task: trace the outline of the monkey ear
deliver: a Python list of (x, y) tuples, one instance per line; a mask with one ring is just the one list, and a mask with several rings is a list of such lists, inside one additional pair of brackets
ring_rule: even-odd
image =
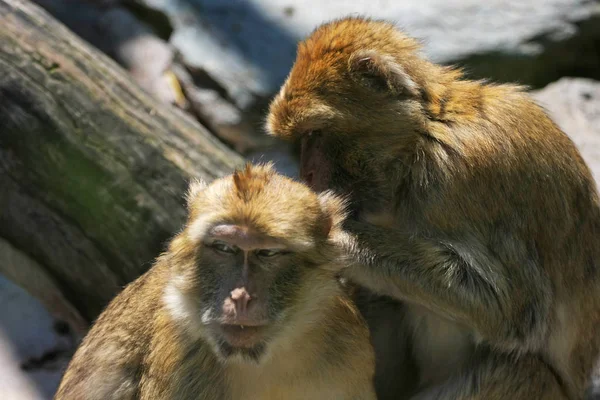
[(337, 227), (342, 223), (346, 216), (346, 211), (347, 205), (345, 200), (337, 196), (332, 191), (326, 191), (319, 194), (318, 198), (324, 215), (325, 217), (322, 226), (324, 236), (328, 236), (333, 227)]
[(189, 184), (188, 190), (185, 197), (188, 210), (190, 207), (192, 202), (201, 191), (207, 186), (206, 182), (200, 179), (196, 178), (192, 178)]
[(373, 50), (356, 51), (350, 58), (348, 62), (348, 66), (351, 76), (358, 82), (375, 90), (388, 93), (414, 95), (418, 95), (418, 86), (403, 68), (392, 56), (379, 53)]

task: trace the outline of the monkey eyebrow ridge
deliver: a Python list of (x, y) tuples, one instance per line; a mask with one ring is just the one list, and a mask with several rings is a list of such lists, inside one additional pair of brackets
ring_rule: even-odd
[(256, 232), (250, 228), (244, 226), (229, 224), (221, 224), (215, 226), (208, 231), (208, 237), (226, 241), (231, 244), (233, 244), (243, 250), (266, 249), (282, 249), (286, 247), (283, 244), (275, 239)]

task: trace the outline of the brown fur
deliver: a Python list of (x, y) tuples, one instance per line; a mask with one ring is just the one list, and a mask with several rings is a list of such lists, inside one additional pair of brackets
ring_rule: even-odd
[[(339, 252), (330, 239), (344, 218), (343, 203), (331, 195), (317, 196), (305, 186), (278, 175), (270, 166), (249, 166), (244, 170), (206, 186), (201, 182), (193, 182), (188, 193), (189, 219), (184, 229), (171, 242), (167, 251), (146, 274), (126, 287), (103, 312), (81, 345), (67, 369), (55, 398), (59, 400), (158, 399), (230, 400), (239, 399), (375, 399), (373, 385), (374, 357), (366, 324), (335, 277), (334, 268), (328, 264), (340, 262)], [(205, 315), (211, 307), (206, 297), (216, 285), (227, 286), (226, 280), (215, 280), (209, 273), (216, 274), (226, 266), (227, 257), (215, 258), (204, 240), (211, 228), (223, 223), (235, 224), (277, 240), (292, 251), (280, 267), (272, 263), (265, 270), (253, 263), (252, 276), (263, 277), (256, 285), (266, 284), (270, 272), (279, 277), (292, 276), (288, 281), (273, 281), (271, 300), (251, 299), (267, 307), (277, 307), (276, 301), (285, 303), (269, 327), (271, 336), (263, 356), (254, 360), (238, 356), (227, 357), (217, 351)], [(207, 260), (221, 260), (215, 265), (207, 265)], [(290, 275), (292, 268), (298, 275)], [(245, 284), (252, 285), (252, 277)]]
[[(590, 172), (573, 143), (528, 96), (520, 87), (466, 80), (459, 70), (434, 64), (420, 56), (418, 43), (386, 22), (349, 18), (322, 25), (299, 46), (297, 59), (288, 78), (271, 105), (266, 127), (271, 134), (302, 141), (302, 176), (318, 190), (327, 188), (348, 195), (353, 217), (345, 225), (354, 238), (343, 238), (358, 264), (346, 270), (348, 277), (376, 292), (404, 302), (398, 342), (413, 349), (407, 360), (419, 364), (421, 398), (517, 399), (582, 398), (600, 348), (600, 337), (595, 330), (600, 322), (600, 208), (597, 190)], [(380, 399), (408, 396), (415, 387), (390, 390), (379, 388)], [(377, 375), (395, 373), (379, 370)], [(377, 381), (390, 381), (380, 375)], [(378, 364), (391, 361), (378, 359)]]

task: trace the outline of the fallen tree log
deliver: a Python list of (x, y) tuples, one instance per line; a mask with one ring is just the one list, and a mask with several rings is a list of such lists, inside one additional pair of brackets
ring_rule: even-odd
[(163, 247), (165, 240), (179, 228), (185, 215), (182, 197), (191, 176), (209, 180), (227, 173), (242, 162), (242, 158), (222, 144), (204, 128), (177, 109), (159, 103), (136, 86), (120, 67), (77, 37), (38, 6), (24, 0), (0, 0), (0, 254), (0, 272), (38, 297), (56, 314), (82, 330), (122, 287), (147, 269)]

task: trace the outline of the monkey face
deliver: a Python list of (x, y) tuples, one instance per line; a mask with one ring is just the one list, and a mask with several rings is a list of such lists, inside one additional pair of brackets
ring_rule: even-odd
[[(200, 316), (204, 334), (212, 344), (218, 355), (226, 359), (241, 357), (245, 360), (259, 361), (270, 345), (285, 333), (303, 313), (309, 313), (312, 305), (304, 298), (316, 290), (325, 290), (329, 283), (334, 281), (330, 271), (323, 270), (279, 238), (267, 237), (246, 226), (226, 224), (212, 227), (203, 239), (198, 252), (196, 289)], [(309, 296), (319, 297), (318, 293)]]
[(238, 350), (245, 353), (258, 355), (273, 332), (273, 326), (282, 318), (282, 314), (294, 297), (294, 282), (298, 281), (300, 270), (294, 261), (294, 253), (278, 241), (261, 235), (245, 226), (231, 225), (218, 225), (210, 229), (203, 241), (198, 269), (200, 286), (199, 290), (203, 307), (202, 322), (208, 326), (210, 334), (224, 355)]
[(330, 190), (348, 199), (348, 208), (350, 215), (354, 217), (361, 211), (371, 208), (375, 208), (382, 201), (384, 182), (379, 182), (377, 178), (380, 174), (371, 162), (366, 164), (365, 160), (372, 160), (368, 150), (353, 142), (351, 138), (340, 140), (336, 135), (320, 130), (306, 133), (301, 137), (300, 172), (301, 179), (314, 190), (318, 192)]
[[(333, 195), (318, 196), (306, 186), (275, 174), (271, 167), (248, 167), (245, 172), (234, 174), (233, 178), (217, 181), (205, 188), (193, 188), (188, 197), (190, 217), (187, 227), (169, 251), (179, 260), (173, 262), (177, 276), (167, 297), (168, 304), (174, 298), (196, 322), (193, 329), (212, 345), (216, 353), (224, 359), (260, 360), (264, 353), (281, 338), (294, 333), (297, 321), (305, 319), (318, 308), (315, 304), (335, 291), (332, 286), (337, 284), (334, 265), (341, 252), (329, 239), (333, 229), (337, 229), (343, 217), (343, 203)], [(176, 313), (180, 309), (170, 306)]]

